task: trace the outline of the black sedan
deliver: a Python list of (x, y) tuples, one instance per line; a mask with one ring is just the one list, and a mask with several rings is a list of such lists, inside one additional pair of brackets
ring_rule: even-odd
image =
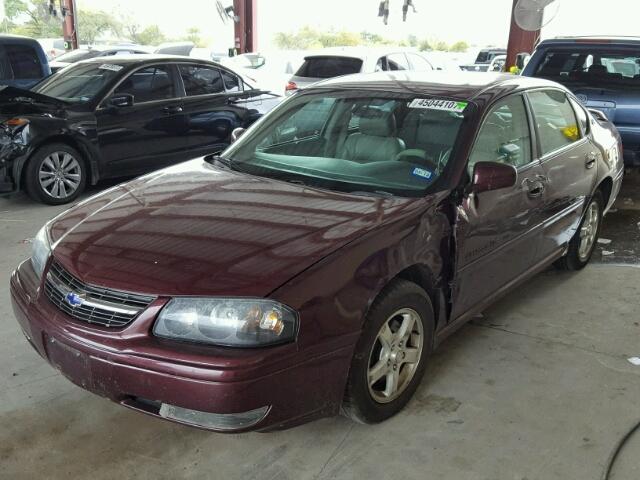
[(205, 154), (218, 152), (228, 145), (234, 129), (247, 127), (278, 103), (281, 98), (273, 94), (253, 88), (237, 74), (213, 62), (170, 56), (139, 55), (98, 58), (76, 64), (46, 79), (29, 91), (8, 87), (0, 91), (0, 193), (15, 193), (23, 187), (33, 199), (50, 204), (63, 204), (74, 200), (89, 183), (94, 184), (102, 179), (137, 175)]

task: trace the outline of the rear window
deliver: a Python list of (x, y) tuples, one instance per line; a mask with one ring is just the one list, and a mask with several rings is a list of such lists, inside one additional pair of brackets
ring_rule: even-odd
[(614, 86), (618, 84), (625, 85), (640, 86), (640, 51), (603, 49), (598, 47), (591, 49), (582, 47), (578, 49), (554, 49), (546, 51), (534, 71), (533, 76), (556, 81), (560, 83), (592, 86), (605, 85)]
[(306, 60), (297, 72), (295, 76), (314, 78), (331, 78), (344, 75), (359, 73), (361, 70), (363, 62), (361, 59), (345, 57), (313, 57)]
[(37, 52), (34, 48), (28, 45), (7, 44), (0, 48), (0, 78), (7, 79), (37, 79), (43, 77), (42, 68)]

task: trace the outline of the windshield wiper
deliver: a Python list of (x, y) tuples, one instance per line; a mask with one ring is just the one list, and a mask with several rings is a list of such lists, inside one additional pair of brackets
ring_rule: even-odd
[(375, 197), (395, 197), (392, 193), (380, 190), (376, 190), (374, 191), (353, 191), (349, 192), (350, 194), (357, 195)]
[(205, 157), (205, 161), (210, 164), (215, 165), (217, 164), (221, 165), (226, 168), (233, 169), (234, 169), (233, 165), (233, 160), (230, 159), (219, 155), (212, 155)]

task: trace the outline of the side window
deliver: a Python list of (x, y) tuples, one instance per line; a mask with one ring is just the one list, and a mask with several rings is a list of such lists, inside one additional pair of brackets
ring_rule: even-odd
[(398, 53), (394, 54), (387, 55), (388, 70), (392, 71), (403, 70), (410, 70), (410, 67), (406, 57), (403, 53)]
[(497, 103), (486, 117), (481, 127), (469, 160), (469, 173), (472, 174), (475, 163), (488, 161), (508, 164), (517, 168), (529, 164), (532, 160), (530, 130), (524, 100), (521, 95), (514, 95)]
[(570, 98), (569, 100), (573, 107), (578, 119), (579, 124), (582, 128), (582, 132), (587, 133), (589, 132), (589, 118), (585, 110), (582, 105)]
[(238, 92), (242, 91), (242, 82), (237, 76), (230, 73), (226, 71), (222, 70), (222, 75), (225, 87), (227, 92)]
[(33, 47), (26, 45), (15, 45), (9, 44), (4, 46), (13, 74), (13, 78), (18, 79), (36, 79), (42, 77), (42, 68), (36, 51)]
[(115, 90), (115, 94), (129, 94), (134, 96), (134, 102), (139, 103), (175, 98), (174, 86), (169, 66), (152, 66), (134, 72), (121, 83)]
[(426, 59), (421, 56), (417, 54), (411, 53), (406, 54), (409, 58), (412, 65), (412, 69), (415, 71), (429, 71), (434, 70), (432, 66)]
[(191, 96), (223, 93), (225, 90), (221, 74), (218, 69), (204, 66), (186, 65), (180, 65), (179, 69), (184, 85), (187, 96)]
[(581, 137), (580, 129), (578, 127), (576, 115), (567, 97), (563, 92), (556, 90), (547, 90), (528, 93), (536, 123), (541, 149), (541, 155), (545, 155), (578, 141)]
[(379, 58), (376, 64), (375, 70), (376, 72), (381, 71), (386, 71), (387, 69), (387, 65), (386, 58), (384, 57), (380, 57), (382, 58)]

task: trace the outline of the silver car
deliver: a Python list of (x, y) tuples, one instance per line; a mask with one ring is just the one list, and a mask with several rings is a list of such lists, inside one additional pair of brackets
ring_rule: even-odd
[(317, 53), (306, 57), (304, 62), (290, 80), (285, 89), (285, 95), (291, 95), (299, 89), (325, 79), (356, 73), (370, 73), (380, 71), (396, 71), (400, 70), (423, 71), (435, 70), (432, 64), (422, 55), (414, 50), (395, 47), (381, 48), (343, 47), (324, 49)]

